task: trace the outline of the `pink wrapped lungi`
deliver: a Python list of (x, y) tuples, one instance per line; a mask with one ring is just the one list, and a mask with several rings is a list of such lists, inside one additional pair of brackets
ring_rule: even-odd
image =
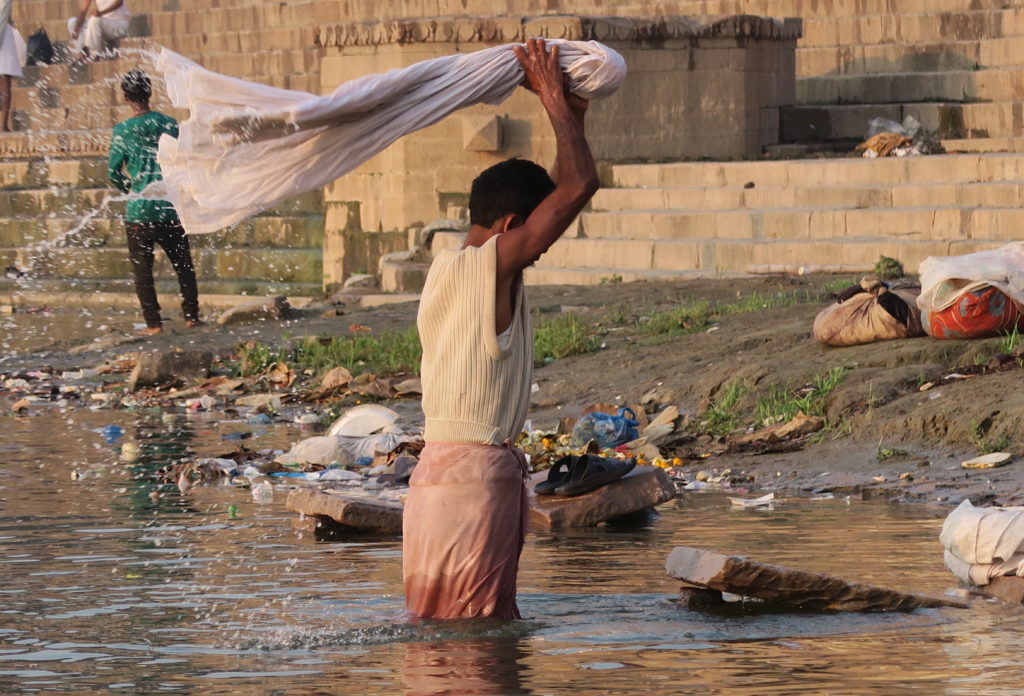
[(441, 619), (489, 617), (512, 619), (521, 617), (515, 600), (519, 559), (528, 526), (528, 502), (525, 484), (526, 462), (523, 453), (514, 447), (464, 444), (427, 443), (410, 480), (410, 491), (405, 507), (403, 527), (403, 575), (408, 610), (420, 617)]

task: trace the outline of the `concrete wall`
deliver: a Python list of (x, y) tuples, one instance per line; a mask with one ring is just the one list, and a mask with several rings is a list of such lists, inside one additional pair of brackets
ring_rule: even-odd
[[(748, 17), (707, 21), (690, 17), (651, 19), (635, 18), (610, 20), (576, 16), (550, 16), (533, 19), (466, 19), (415, 21), (375, 25), (345, 25), (321, 28), (318, 41), (327, 49), (321, 67), (322, 93), (327, 93), (351, 79), (454, 53), (466, 53), (532, 36), (602, 41), (623, 54), (630, 72), (621, 91), (609, 99), (593, 102), (588, 113), (587, 134), (599, 163), (709, 158), (744, 158), (758, 155), (764, 146), (777, 143), (779, 107), (793, 103), (795, 93), (794, 54), (800, 23)], [(521, 89), (500, 106), (474, 106), (397, 142), (372, 160), (325, 189), (325, 284), (334, 285), (351, 273), (375, 268), (372, 234), (383, 235), (374, 245), (382, 252), (405, 247), (404, 231), (441, 217), (462, 215), (472, 178), (486, 167), (510, 157), (526, 157), (549, 167), (555, 158), (555, 140), (545, 114), (534, 96)]]

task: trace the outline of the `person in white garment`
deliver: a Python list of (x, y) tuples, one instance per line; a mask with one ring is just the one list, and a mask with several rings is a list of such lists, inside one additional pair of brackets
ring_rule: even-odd
[(25, 44), (20, 34), (15, 27), (11, 17), (12, 5), (12, 0), (1, 0), (0, 5), (0, 131), (7, 132), (11, 130), (11, 118), (13, 78), (22, 76), (22, 66), (25, 62), (26, 52)]
[(125, 0), (81, 0), (79, 14), (68, 21), (68, 27), (72, 42), (72, 46), (80, 52), (79, 60), (96, 59), (102, 55), (107, 44), (128, 36), (130, 14)]

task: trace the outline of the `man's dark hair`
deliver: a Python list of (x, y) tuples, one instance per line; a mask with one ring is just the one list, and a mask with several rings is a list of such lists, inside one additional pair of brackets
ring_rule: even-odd
[(136, 69), (130, 71), (123, 76), (121, 83), (122, 92), (127, 100), (134, 103), (146, 103), (151, 99), (152, 90), (150, 78), (140, 70)]
[(534, 210), (555, 188), (555, 184), (544, 168), (531, 161), (514, 158), (495, 165), (483, 171), (472, 183), (469, 202), (471, 224), (489, 228), (500, 218), (508, 214), (515, 214), (524, 222)]

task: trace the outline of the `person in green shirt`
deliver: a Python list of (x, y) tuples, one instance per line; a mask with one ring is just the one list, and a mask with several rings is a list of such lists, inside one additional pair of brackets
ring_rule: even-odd
[[(168, 201), (133, 198), (127, 202), (125, 217), (127, 242), (135, 286), (147, 327), (140, 334), (153, 335), (162, 332), (162, 321), (153, 278), (154, 247), (157, 243), (164, 249), (177, 275), (182, 297), (182, 310), (187, 327), (200, 326), (196, 277), (188, 240), (172, 204)], [(123, 95), (135, 114), (114, 127), (109, 152), (108, 175), (113, 185), (124, 193), (139, 193), (149, 184), (163, 178), (156, 157), (159, 138), (163, 133), (178, 138), (178, 124), (173, 118), (150, 109), (151, 83), (147, 75), (140, 70), (133, 70), (123, 76), (121, 84)]]

